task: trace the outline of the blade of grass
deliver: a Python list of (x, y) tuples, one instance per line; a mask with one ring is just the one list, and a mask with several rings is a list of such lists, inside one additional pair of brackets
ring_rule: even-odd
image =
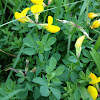
[(87, 0), (87, 4), (86, 15), (86, 27), (88, 24), (88, 10), (89, 6), (88, 8), (89, 4), (89, 0)]
[(92, 48), (90, 52), (91, 55), (95, 63), (96, 64), (99, 71), (100, 73), (100, 56), (95, 49)]
[(85, 10), (87, 7), (87, 0), (85, 0), (82, 6), (80, 13), (81, 16), (82, 14)]
[(3, 23), (4, 15), (3, 10), (2, 1), (0, 0), (0, 9), (2, 13), (1, 24)]
[(94, 49), (97, 50), (99, 49), (100, 45), (100, 34), (95, 44)]
[(16, 94), (20, 92), (27, 90), (25, 88), (23, 89), (19, 89), (14, 91), (8, 95), (2, 98), (2, 100), (8, 100)]

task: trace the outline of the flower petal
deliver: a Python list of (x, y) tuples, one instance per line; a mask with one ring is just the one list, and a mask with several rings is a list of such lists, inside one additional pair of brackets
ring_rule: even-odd
[(22, 16), (26, 16), (27, 13), (30, 8), (28, 7), (26, 8), (20, 13), (24, 15)]
[(53, 22), (53, 20), (52, 16), (48, 16), (48, 25), (51, 25)]
[[(31, 7), (31, 11), (33, 14), (40, 12), (42, 12), (44, 9), (45, 8), (41, 5), (34, 5)], [(39, 14), (40, 14), (41, 13), (39, 13)]]
[(60, 31), (60, 27), (52, 25), (48, 25), (43, 27), (46, 28), (47, 31), (52, 33), (56, 33), (56, 32)]
[(95, 87), (91, 86), (90, 87), (89, 85), (87, 89), (93, 99), (94, 100), (96, 100), (98, 93)]

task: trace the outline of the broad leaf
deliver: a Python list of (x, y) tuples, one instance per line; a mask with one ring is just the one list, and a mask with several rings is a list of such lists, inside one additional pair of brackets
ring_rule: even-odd
[(47, 86), (41, 86), (40, 89), (41, 96), (43, 96), (48, 97), (49, 95), (49, 90)]
[(51, 71), (53, 71), (55, 69), (57, 62), (55, 58), (53, 56), (50, 60), (49, 64), (50, 70)]
[(37, 77), (33, 79), (32, 82), (37, 83), (41, 85), (47, 85), (45, 81), (40, 77)]
[(61, 94), (59, 90), (55, 88), (51, 87), (49, 87), (49, 88), (55, 97), (59, 100), (60, 100), (61, 96)]

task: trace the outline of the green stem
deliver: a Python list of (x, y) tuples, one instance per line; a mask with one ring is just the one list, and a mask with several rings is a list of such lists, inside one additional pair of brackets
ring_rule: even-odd
[(38, 30), (36, 25), (36, 34), (38, 38)]
[(89, 0), (87, 0), (87, 5), (86, 16), (86, 27), (88, 24), (88, 12)]
[[(43, 23), (45, 23), (48, 12), (49, 11), (47, 11), (44, 17), (44, 19)], [(42, 27), (42, 36), (43, 38), (43, 33), (44, 29)], [(49, 6), (49, 4), (47, 7), (48, 10)]]
[(72, 34), (69, 34), (68, 38), (68, 42), (67, 51), (67, 58), (69, 55), (70, 48), (71, 42), (71, 40)]

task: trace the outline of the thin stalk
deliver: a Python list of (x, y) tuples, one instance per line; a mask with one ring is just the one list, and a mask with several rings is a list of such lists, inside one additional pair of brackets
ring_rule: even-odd
[(67, 51), (67, 58), (69, 55), (70, 48), (71, 42), (71, 40), (72, 34), (69, 34), (68, 38), (68, 42)]
[(0, 51), (10, 56), (16, 57), (16, 55), (10, 54), (0, 49)]
[(4, 15), (3, 10), (2, 1), (0, 0), (1, 4), (0, 2), (0, 7), (2, 14), (1, 23), (0, 24), (4, 23), (3, 22)]
[(87, 0), (87, 4), (86, 15), (86, 27), (88, 24), (88, 12), (89, 0)]
[[(43, 23), (45, 23), (48, 12), (48, 10), (45, 15)], [(43, 33), (44, 29), (42, 27), (42, 36), (43, 38)], [(47, 11), (49, 7), (50, 6), (47, 6)]]
[(38, 38), (38, 30), (36, 25), (36, 34)]

